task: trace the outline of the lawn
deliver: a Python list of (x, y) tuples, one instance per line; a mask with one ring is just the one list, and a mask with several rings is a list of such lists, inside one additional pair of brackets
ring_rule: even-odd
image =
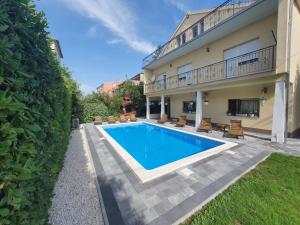
[(279, 225), (288, 224), (286, 225), (300, 224), (300, 158), (296, 157), (279, 154), (272, 154), (269, 158), (243, 177), (214, 200), (204, 207), (185, 222), (184, 225), (205, 225), (209, 224), (244, 225), (253, 224), (266, 225)]

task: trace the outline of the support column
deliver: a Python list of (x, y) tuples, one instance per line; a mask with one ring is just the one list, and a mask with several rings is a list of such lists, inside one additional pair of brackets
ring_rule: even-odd
[(195, 127), (197, 130), (201, 122), (202, 118), (202, 93), (201, 91), (197, 91), (196, 96), (196, 114), (195, 123)]
[(150, 119), (150, 100), (148, 96), (146, 96), (146, 119)]
[(286, 103), (286, 88), (285, 81), (283, 80), (277, 80), (275, 84), (275, 91), (274, 102), (273, 111), (272, 130), (272, 134), (271, 141), (273, 142), (280, 143), (284, 143), (285, 139), (285, 130), (286, 110), (285, 111)]
[(164, 113), (165, 115), (165, 99), (163, 94), (161, 97), (161, 117)]

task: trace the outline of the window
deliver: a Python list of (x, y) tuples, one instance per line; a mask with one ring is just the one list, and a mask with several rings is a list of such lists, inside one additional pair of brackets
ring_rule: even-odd
[(186, 80), (187, 76), (188, 75), (191, 70), (192, 72), (192, 64), (188, 64), (183, 66), (178, 67), (177, 72), (179, 81), (180, 80)]
[(180, 46), (181, 44), (181, 36), (177, 36), (177, 45)]
[(186, 33), (182, 34), (181, 38), (182, 40), (182, 44), (185, 44), (186, 42), (186, 34), (184, 34)]
[(198, 30), (200, 30), (200, 34), (202, 34), (204, 31), (204, 21), (201, 21), (199, 27), (200, 25), (200, 29)]
[(184, 33), (178, 36), (177, 37), (177, 45), (180, 46), (184, 44), (185, 44), (186, 40), (186, 34)]
[(184, 101), (183, 104), (183, 113), (189, 113), (194, 112), (192, 113), (196, 112), (196, 102), (194, 101)]
[(194, 26), (192, 30), (193, 30), (193, 38), (197, 37), (198, 35), (198, 25)]
[(259, 101), (260, 103), (259, 99), (242, 99), (244, 100), (238, 99), (232, 99), (228, 100), (228, 110), (227, 115), (232, 116), (238, 116), (255, 117), (259, 117), (259, 108), (260, 106)]
[(204, 24), (202, 20), (201, 22), (196, 25), (192, 28), (193, 35), (193, 39), (194, 38), (198, 36), (204, 32)]

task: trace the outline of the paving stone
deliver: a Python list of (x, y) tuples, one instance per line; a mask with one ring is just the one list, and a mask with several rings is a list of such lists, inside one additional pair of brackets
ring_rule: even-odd
[(156, 195), (152, 195), (152, 196), (148, 198), (144, 198), (144, 202), (145, 204), (148, 208), (152, 208), (153, 207), (161, 202), (161, 198)]
[[(157, 225), (161, 224), (166, 225), (171, 224), (190, 211), (201, 204), (229, 184), (247, 170), (273, 151), (289, 152), (293, 152), (295, 147), (290, 145), (283, 148), (276, 146), (272, 147), (264, 141), (258, 141), (254, 138), (247, 138), (238, 140), (225, 138), (226, 140), (238, 143), (240, 144), (234, 148), (199, 161), (184, 168), (143, 184), (139, 180), (124, 161), (106, 140), (101, 141), (99, 132), (92, 125), (87, 128), (89, 131), (90, 139), (95, 139), (88, 144), (93, 145), (95, 153), (98, 155), (100, 166), (103, 170), (100, 180), (106, 183), (105, 190), (101, 192), (112, 194), (106, 200), (116, 201), (116, 204), (105, 204), (110, 212), (119, 212), (122, 216), (123, 224), (138, 224)], [(220, 138), (222, 134), (213, 132), (214, 133), (205, 135)], [(187, 127), (193, 133), (194, 129)], [(117, 209), (113, 208), (117, 205)], [(111, 217), (114, 214), (110, 213)]]
[(158, 204), (153, 207), (153, 208), (159, 216), (160, 215), (161, 215), (165, 213), (173, 207), (171, 203), (170, 203), (168, 199), (164, 200), (166, 201), (162, 201)]

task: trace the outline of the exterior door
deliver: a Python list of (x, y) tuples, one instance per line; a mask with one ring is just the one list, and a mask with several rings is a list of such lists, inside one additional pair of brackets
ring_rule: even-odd
[(239, 68), (239, 63), (245, 60), (244, 58), (247, 57), (249, 61), (249, 55), (244, 57), (242, 56), (245, 54), (256, 51), (260, 49), (260, 44), (259, 39), (256, 39), (229, 49), (224, 51), (224, 60), (226, 60), (225, 64), (226, 68), (226, 77), (231, 77), (238, 76)]
[(160, 84), (160, 90), (162, 90), (166, 89), (166, 74), (162, 74), (158, 76), (158, 80)]

